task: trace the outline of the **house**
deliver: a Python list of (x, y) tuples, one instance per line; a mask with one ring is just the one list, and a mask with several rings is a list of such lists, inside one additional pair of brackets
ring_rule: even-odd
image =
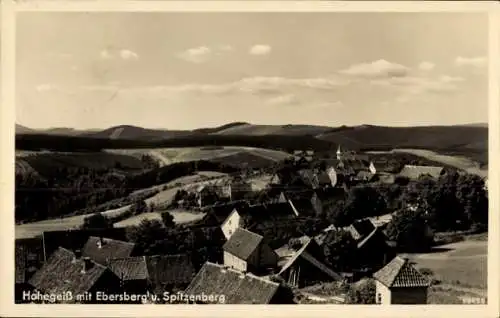
[(196, 190), (195, 195), (197, 204), (201, 209), (201, 207), (215, 204), (219, 199), (216, 189), (213, 186), (209, 185), (200, 185)]
[(321, 258), (316, 257), (319, 253), (319, 247), (313, 239), (306, 237), (303, 241), (302, 245), (299, 249), (294, 251), (292, 247), (280, 248), (277, 252), (281, 257), (280, 263), (283, 265), (278, 273), (289, 285), (300, 288), (322, 282), (340, 281), (344, 279), (341, 276), (323, 263)]
[(194, 267), (190, 257), (185, 254), (180, 254), (176, 255), (166, 255), (144, 256), (120, 258), (110, 260), (109, 267), (115, 275), (119, 277), (125, 291), (132, 293), (143, 293), (147, 290), (160, 294), (165, 291), (182, 290), (188, 286), (195, 274)]
[(112, 228), (110, 229), (77, 229), (58, 231), (45, 231), (42, 235), (42, 244), (41, 244), (45, 260), (55, 251), (62, 247), (72, 251), (79, 250), (83, 250), (83, 248), (91, 236), (99, 237), (103, 236), (109, 239), (122, 240), (126, 239), (126, 228)]
[(245, 194), (252, 191), (252, 187), (250, 183), (247, 182), (241, 178), (234, 178), (233, 180), (229, 181), (221, 186), (221, 196), (224, 197), (229, 198), (229, 201), (233, 201), (240, 200), (244, 198)]
[(278, 202), (283, 203), (287, 203), (287, 202), (291, 205), (297, 216), (313, 216), (321, 214), (323, 210), (323, 204), (321, 200), (315, 191), (282, 191), (278, 198)]
[(174, 255), (161, 255), (147, 256), (145, 257), (148, 274), (148, 281), (153, 290), (159, 292), (184, 290), (189, 284), (195, 275), (196, 274), (194, 265), (190, 256), (186, 254), (176, 254)]
[(258, 273), (267, 272), (274, 269), (277, 266), (278, 258), (277, 254), (264, 242), (264, 238), (259, 235), (242, 228), (237, 228), (234, 233), (224, 245), (223, 247), (224, 255), (224, 265), (229, 266), (243, 272), (251, 272)]
[(220, 226), (224, 222), (234, 209), (248, 207), (248, 202), (244, 200), (235, 201), (227, 202), (222, 203), (213, 205), (203, 211), (207, 212), (206, 213), (201, 222), (205, 226)]
[(109, 260), (108, 265), (109, 269), (120, 279), (121, 285), (126, 292), (133, 293), (138, 293), (145, 292), (148, 287), (148, 272), (144, 256), (137, 256), (139, 257), (134, 257), (116, 258)]
[[(37, 297), (38, 293), (43, 294), (61, 295), (59, 299), (53, 300), (58, 303), (102, 303), (97, 297), (97, 292), (102, 292), (108, 294), (112, 294), (120, 292), (120, 279), (110, 270), (104, 266), (93, 261), (88, 257), (81, 258), (78, 253), (74, 253), (64, 248), (58, 248), (49, 258), (39, 271), (38, 270), (28, 282), (33, 287), (35, 291), (31, 293), (32, 300), (39, 302), (51, 302), (51, 300), (42, 301)], [(84, 295), (93, 294), (92, 298), (79, 298), (79, 295)]]
[(208, 262), (206, 262), (194, 278), (185, 291), (185, 293), (188, 297), (192, 297), (192, 302), (199, 303), (249, 304), (293, 304), (293, 294), (285, 292), (287, 291), (277, 283), (263, 278), (258, 277), (250, 273), (243, 273), (229, 267)]
[(134, 252), (136, 251), (136, 247), (134, 243), (111, 239), (108, 238), (91, 236), (87, 241), (84, 246), (82, 250), (82, 255), (89, 258), (98, 263), (103, 265), (107, 265), (108, 261), (114, 258), (121, 258), (133, 256)]
[(427, 295), (430, 284), (429, 280), (414, 267), (407, 259), (397, 256), (383, 268), (372, 275), (376, 281), (376, 302), (383, 305), (398, 304), (427, 304)]
[(394, 250), (387, 241), (387, 238), (383, 232), (382, 228), (375, 225), (370, 218), (354, 221), (350, 226), (339, 228), (332, 225), (315, 237), (315, 241), (321, 246), (328, 240), (331, 235), (335, 235), (335, 232), (343, 230), (350, 234), (350, 235), (356, 244), (356, 250), (353, 257), (356, 261), (355, 267), (356, 275), (360, 275), (363, 276), (369, 273), (377, 270), (386, 264), (395, 254)]
[(297, 212), (289, 202), (278, 203), (262, 204), (256, 204), (234, 209), (226, 219), (221, 226), (224, 235), (228, 240), (238, 228), (245, 228), (250, 230), (257, 225), (266, 222), (278, 222), (295, 218), (298, 216)]
[(429, 176), (432, 178), (437, 179), (445, 173), (445, 169), (443, 167), (427, 166), (405, 165), (399, 173), (398, 176), (407, 178), (411, 180), (416, 180), (424, 176)]
[(304, 184), (308, 187), (312, 189), (317, 189), (321, 187), (334, 187), (337, 182), (337, 173), (333, 167), (330, 166), (323, 170), (302, 169), (297, 172), (301, 179)]

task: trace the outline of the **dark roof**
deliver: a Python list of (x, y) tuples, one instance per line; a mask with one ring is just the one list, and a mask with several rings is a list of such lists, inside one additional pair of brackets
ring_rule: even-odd
[(408, 259), (404, 259), (398, 256), (395, 257), (395, 258), (380, 270), (373, 274), (373, 277), (383, 284), (388, 288), (413, 287), (428, 287), (430, 284), (429, 280), (422, 274), (410, 263)]
[(399, 176), (404, 177), (406, 177), (410, 179), (417, 179), (422, 176), (427, 175), (428, 175), (434, 178), (439, 178), (439, 177), (445, 169), (442, 167), (425, 166), (405, 165), (401, 171), (400, 170)]
[(277, 203), (251, 205), (246, 207), (237, 208), (236, 210), (238, 213), (244, 220), (249, 221), (251, 220), (256, 222), (263, 221), (280, 219), (294, 217), (296, 216), (294, 212), (293, 207), (287, 202), (275, 202)]
[(314, 171), (310, 169), (302, 169), (297, 172), (302, 180), (306, 186), (313, 188), (313, 189), (319, 187), (319, 181)]
[(310, 254), (307, 249), (311, 244), (317, 244), (316, 241), (308, 237), (303, 237), (299, 239), (302, 241), (302, 247), (295, 252), (288, 260), (280, 270), (279, 274), (283, 273), (290, 267), (300, 258), (305, 260), (317, 268), (318, 270), (323, 272), (332, 278), (336, 280), (341, 280), (340, 275), (335, 272), (330, 268)]
[(109, 265), (108, 265), (112, 272), (118, 277), (126, 281), (129, 280), (144, 280), (148, 278), (148, 273), (147, 269), (146, 262), (143, 256), (135, 257), (119, 258), (110, 260)]
[(257, 234), (241, 228), (237, 228), (233, 235), (230, 238), (223, 246), (223, 250), (243, 260), (247, 260), (252, 254), (258, 248), (262, 241), (263, 237)]
[(90, 290), (98, 280), (106, 272), (106, 267), (92, 261), (90, 261), (91, 266), (85, 271), (81, 271), (84, 267), (85, 261), (81, 259), (75, 259), (74, 253), (64, 248), (58, 248), (51, 256), (38, 272), (36, 272), (29, 282), (35, 288), (45, 293), (50, 293), (57, 294), (70, 292), (74, 295), (83, 293)]
[(185, 291), (189, 295), (225, 295), (225, 304), (269, 304), (277, 293), (279, 289), (279, 284), (262, 278), (257, 277), (251, 274), (244, 274), (236, 270), (212, 263), (206, 262)]
[(207, 212), (206, 217), (212, 217), (217, 223), (222, 224), (224, 221), (236, 207), (237, 210), (239, 208), (248, 206), (248, 203), (245, 201), (232, 201), (234, 202), (230, 202), (223, 204), (214, 205), (207, 209)]
[(360, 171), (356, 174), (356, 178), (359, 180), (369, 181), (373, 179), (375, 175), (369, 171), (366, 171), (362, 170), (364, 171)]
[(146, 256), (145, 259), (150, 280), (157, 285), (182, 285), (189, 284), (195, 275), (195, 270), (190, 257), (185, 254), (178, 254), (174, 255), (166, 255)]
[(107, 264), (108, 260), (115, 258), (119, 258), (130, 257), (134, 249), (135, 245), (134, 243), (117, 240), (106, 238), (102, 238), (102, 243), (101, 247), (99, 247), (100, 241), (101, 243), (101, 238), (92, 236), (90, 236), (83, 248), (82, 252), (82, 256), (89, 257), (93, 260), (101, 264)]
[(348, 230), (351, 234), (355, 240), (360, 240), (364, 238), (370, 234), (371, 232), (375, 230), (375, 227), (373, 223), (368, 219), (363, 219), (355, 221), (348, 227)]

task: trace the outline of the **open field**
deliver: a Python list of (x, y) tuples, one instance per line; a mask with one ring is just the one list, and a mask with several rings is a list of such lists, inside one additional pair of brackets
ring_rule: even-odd
[(256, 136), (261, 135), (268, 135), (272, 134), (279, 135), (306, 135), (304, 134), (317, 135), (328, 131), (332, 128), (324, 126), (304, 125), (285, 125), (281, 126), (277, 125), (263, 125), (245, 124), (232, 127), (216, 132), (215, 134), (222, 135), (252, 135)]
[(457, 285), (460, 287), (482, 289), (486, 289), (487, 283), (487, 241), (468, 240), (437, 247), (435, 252), (419, 254), (406, 254), (410, 259), (416, 262), (417, 268), (429, 268), (434, 274), (434, 278), (440, 280), (443, 284), (452, 285)]
[[(151, 220), (161, 220), (161, 214), (158, 212), (151, 212), (149, 213), (145, 213), (138, 215), (132, 217), (117, 223), (115, 223), (114, 227), (126, 227), (138, 225), (142, 221), (146, 219)], [(179, 210), (169, 211), (169, 212), (174, 218), (174, 222), (177, 224), (181, 224), (188, 223), (193, 221), (198, 220), (204, 217), (205, 213), (196, 213), (189, 211)]]
[(439, 154), (435, 152), (430, 150), (418, 149), (394, 149), (390, 151), (370, 151), (366, 153), (379, 154), (406, 153), (418, 156), (426, 159), (432, 161), (437, 162), (463, 170), (471, 174), (477, 175), (483, 178), (488, 176), (488, 172), (487, 168), (481, 168), (481, 165), (473, 160), (462, 156), (447, 155)]
[[(84, 215), (80, 215), (62, 218), (46, 220), (42, 221), (20, 224), (15, 226), (15, 238), (17, 239), (34, 237), (40, 235), (45, 231), (57, 231), (66, 230), (79, 227), (83, 224), (85, 218), (91, 215), (88, 214)], [(110, 217), (114, 217), (119, 215), (127, 210), (130, 206), (127, 206), (117, 209), (110, 210), (103, 212), (104, 215)]]
[(132, 156), (139, 158), (143, 155), (148, 155), (152, 157), (163, 166), (179, 162), (204, 160), (208, 161), (217, 159), (218, 162), (225, 163), (225, 158), (227, 158), (228, 162), (233, 161), (230, 157), (238, 154), (240, 159), (241, 155), (247, 154), (263, 158), (269, 161), (279, 161), (289, 157), (289, 154), (279, 151), (260, 148), (244, 147), (228, 147), (197, 147), (175, 148), (160, 148), (138, 149), (108, 149), (107, 152)]

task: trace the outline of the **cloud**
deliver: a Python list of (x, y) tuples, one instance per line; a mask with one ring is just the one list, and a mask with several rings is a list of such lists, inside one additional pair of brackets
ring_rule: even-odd
[(138, 54), (132, 51), (125, 49), (124, 49), (120, 51), (120, 57), (124, 60), (136, 60), (139, 58)]
[(268, 99), (266, 102), (269, 104), (276, 105), (291, 105), (297, 103), (297, 99), (295, 95), (291, 94), (285, 94), (287, 95), (282, 95)]
[(457, 83), (465, 81), (465, 78), (444, 75), (435, 78), (425, 77), (408, 76), (406, 77), (397, 77), (386, 79), (381, 79), (371, 80), (369, 84), (383, 86), (396, 89), (413, 95), (418, 94), (427, 93), (425, 92), (441, 93), (454, 91), (458, 89)]
[(100, 57), (103, 59), (108, 60), (113, 59), (117, 57), (121, 58), (123, 60), (136, 60), (140, 57), (139, 56), (138, 54), (130, 50), (126, 49), (122, 49), (118, 51), (114, 51), (106, 49), (105, 49), (100, 52)]
[(434, 69), (435, 68), (435, 64), (430, 62), (424, 61), (420, 63), (418, 67), (421, 70), (426, 71), (430, 71)]
[(179, 57), (187, 61), (195, 63), (200, 63), (205, 62), (208, 58), (208, 57), (212, 52), (211, 48), (204, 46), (200, 46), (202, 47), (192, 48), (187, 50), (179, 54)]
[(446, 83), (461, 82), (465, 81), (465, 79), (461, 77), (457, 77), (445, 75), (443, 75), (440, 77), (440, 81)]
[(403, 77), (407, 75), (410, 69), (407, 67), (396, 63), (392, 63), (385, 60), (379, 60), (369, 63), (364, 63), (353, 65), (346, 69), (339, 71), (340, 75), (341, 74), (352, 76), (365, 77), (369, 78), (390, 77)]
[(259, 44), (252, 46), (249, 50), (249, 54), (254, 55), (260, 56), (267, 55), (271, 52), (272, 48), (268, 45)]
[(36, 91), (40, 92), (44, 92), (56, 90), (58, 88), (54, 85), (50, 84), (41, 84), (35, 87), (35, 89)]
[(486, 57), (466, 57), (458, 56), (455, 60), (455, 65), (460, 67), (465, 66), (483, 67), (486, 65), (487, 61)]
[(100, 52), (100, 57), (103, 59), (111, 59), (113, 58), (113, 54), (111, 52), (106, 49), (105, 49)]

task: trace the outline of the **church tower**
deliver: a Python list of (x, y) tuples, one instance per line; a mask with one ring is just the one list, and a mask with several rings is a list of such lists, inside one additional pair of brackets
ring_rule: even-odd
[(339, 144), (336, 154), (337, 160), (342, 160), (342, 152)]

